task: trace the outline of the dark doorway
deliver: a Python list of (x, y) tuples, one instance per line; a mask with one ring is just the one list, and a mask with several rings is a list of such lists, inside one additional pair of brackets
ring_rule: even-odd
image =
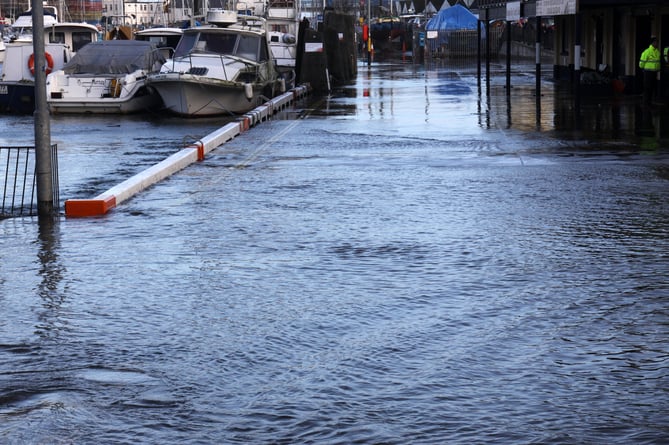
[(667, 100), (669, 97), (669, 61), (665, 59), (664, 54), (665, 48), (669, 47), (669, 34), (665, 33), (664, 30), (669, 30), (669, 15), (661, 15), (661, 27), (662, 33), (658, 37), (660, 40), (660, 49), (662, 57), (662, 69), (660, 79), (660, 95), (663, 100)]
[(636, 17), (635, 55), (636, 53), (635, 60), (635, 93), (641, 93), (643, 89), (643, 73), (639, 66), (640, 57), (643, 51), (650, 45), (650, 41), (652, 25), (651, 15)]

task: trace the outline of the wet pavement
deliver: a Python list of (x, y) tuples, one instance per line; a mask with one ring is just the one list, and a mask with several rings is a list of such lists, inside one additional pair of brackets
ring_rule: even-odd
[[(667, 253), (669, 249), (669, 152), (662, 136), (663, 110), (650, 110), (646, 120), (633, 99), (583, 101), (580, 118), (574, 119), (573, 101), (544, 78), (538, 113), (532, 65), (516, 65), (509, 96), (502, 76), (478, 84), (475, 64), (415, 64), (376, 60), (370, 70), (361, 62), (357, 81), (324, 97), (313, 96), (212, 151), (208, 157), (133, 197), (104, 216), (38, 222), (35, 217), (0, 220), (0, 441), (11, 443), (272, 443), (505, 444), (663, 443), (669, 435), (668, 381)], [(62, 199), (92, 197), (223, 125), (228, 119), (187, 120), (156, 116), (108, 117), (53, 117), (52, 138), (58, 143)], [(1, 116), (0, 145), (30, 139), (31, 118)]]

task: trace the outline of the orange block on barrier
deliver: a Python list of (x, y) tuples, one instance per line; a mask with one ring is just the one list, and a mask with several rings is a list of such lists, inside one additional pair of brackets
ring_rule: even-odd
[(113, 196), (102, 199), (71, 199), (65, 201), (65, 214), (69, 217), (86, 217), (103, 215), (109, 211), (112, 208), (116, 206), (116, 198)]
[(195, 146), (197, 149), (197, 157), (198, 161), (202, 161), (205, 159), (204, 144), (201, 142), (199, 142), (195, 144)]
[(244, 132), (250, 129), (250, 118), (245, 116), (243, 116), (240, 120), (240, 132)]

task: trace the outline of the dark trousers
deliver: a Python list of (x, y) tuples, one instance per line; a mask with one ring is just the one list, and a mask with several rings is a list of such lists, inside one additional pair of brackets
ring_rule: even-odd
[(646, 70), (644, 73), (643, 96), (643, 101), (645, 105), (650, 105), (656, 90), (657, 75), (657, 71), (650, 71)]

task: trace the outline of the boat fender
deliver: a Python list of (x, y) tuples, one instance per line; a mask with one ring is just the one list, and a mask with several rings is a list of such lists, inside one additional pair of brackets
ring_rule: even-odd
[[(46, 75), (50, 74), (54, 67), (54, 60), (52, 56), (47, 52), (45, 52), (46, 65), (45, 69)], [(34, 76), (35, 64), (35, 60), (34, 53), (29, 56), (28, 62), (28, 67), (32, 76)]]
[(279, 78), (279, 90), (281, 93), (282, 94), (286, 92), (286, 82), (285, 78), (281, 78), (280, 80)]
[(247, 99), (250, 100), (253, 98), (253, 88), (252, 84), (248, 83), (245, 83), (244, 86), (244, 93)]

